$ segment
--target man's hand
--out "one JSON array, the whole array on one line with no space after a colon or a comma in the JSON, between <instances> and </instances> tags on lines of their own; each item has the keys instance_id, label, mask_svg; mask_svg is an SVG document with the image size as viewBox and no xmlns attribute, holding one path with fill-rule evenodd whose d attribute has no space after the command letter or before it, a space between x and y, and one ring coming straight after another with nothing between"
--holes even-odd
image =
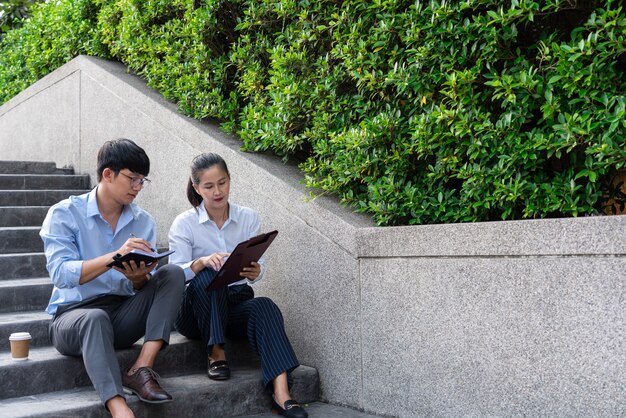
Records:
<instances>
[{"instance_id":1,"label":"man's hand","mask_svg":"<svg viewBox=\"0 0 626 418\"><path fill-rule=\"evenodd\" d=\"M86 260L83 262L79 284L84 284L89 282L105 272L109 270L108 263L109 265L117 253L122 256L135 249L141 250L147 252L153 252L149 242L144 239L132 236L115 252L108 253L90 260ZM133 282L134 288L141 288L147 280L146 274L156 268L156 263L152 266L147 266L143 265L137 266L133 261L133 267L124 262L125 269L113 267L112 268L122 273Z\"/></svg>"},{"instance_id":2,"label":"man's hand","mask_svg":"<svg viewBox=\"0 0 626 418\"><path fill-rule=\"evenodd\" d=\"M132 237L125 242L123 246L118 249L117 253L123 256L133 250L136 249L147 252L152 252L153 250L149 242L142 238Z\"/></svg>"},{"instance_id":3,"label":"man's hand","mask_svg":"<svg viewBox=\"0 0 626 418\"><path fill-rule=\"evenodd\" d=\"M123 262L124 269L117 267L113 266L112 268L120 272L126 276L132 283L135 289L141 289L146 283L149 279L148 273L149 273L156 268L157 264L156 262L146 266L144 261L140 262L139 266L135 263L132 259L130 262Z\"/></svg>"}]
</instances>

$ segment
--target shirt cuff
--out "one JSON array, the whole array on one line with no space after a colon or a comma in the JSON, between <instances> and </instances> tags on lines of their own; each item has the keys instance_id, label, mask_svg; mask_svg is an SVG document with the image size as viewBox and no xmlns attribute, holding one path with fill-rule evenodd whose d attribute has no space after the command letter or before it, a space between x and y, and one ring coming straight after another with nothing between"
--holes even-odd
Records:
<instances>
[{"instance_id":1,"label":"shirt cuff","mask_svg":"<svg viewBox=\"0 0 626 418\"><path fill-rule=\"evenodd\" d=\"M65 274L63 274L65 283L68 288L76 287L80 285L80 278L82 271L83 260L70 260L63 263L63 269Z\"/></svg>"},{"instance_id":2,"label":"shirt cuff","mask_svg":"<svg viewBox=\"0 0 626 418\"><path fill-rule=\"evenodd\" d=\"M196 275L191 268L191 264L194 262L193 261L180 265L183 269L185 276L185 283L186 283L192 280L195 276Z\"/></svg>"}]
</instances>

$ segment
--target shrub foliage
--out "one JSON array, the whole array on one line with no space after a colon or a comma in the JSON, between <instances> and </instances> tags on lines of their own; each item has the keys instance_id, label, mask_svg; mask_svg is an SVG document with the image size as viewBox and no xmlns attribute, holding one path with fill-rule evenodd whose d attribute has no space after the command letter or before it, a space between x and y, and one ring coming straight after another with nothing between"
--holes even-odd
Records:
<instances>
[{"instance_id":1,"label":"shrub foliage","mask_svg":"<svg viewBox=\"0 0 626 418\"><path fill-rule=\"evenodd\" d=\"M458 222L599 214L608 195L623 204L625 196L610 181L626 163L626 14L621 1L567 0L364 1L248 0L62 0L37 7L29 23L8 33L0 45L0 104L34 81L81 53L121 60L193 118L219 118L225 129L240 136L245 150L273 152L283 157L300 159L307 184L316 195L329 192L357 210L371 214L380 225Z\"/></svg>"}]
</instances>

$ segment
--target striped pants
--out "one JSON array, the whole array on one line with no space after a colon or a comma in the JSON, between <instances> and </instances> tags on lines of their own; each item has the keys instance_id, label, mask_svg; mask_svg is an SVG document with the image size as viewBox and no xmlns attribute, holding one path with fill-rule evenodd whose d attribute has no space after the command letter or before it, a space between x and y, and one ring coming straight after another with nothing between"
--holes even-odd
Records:
<instances>
[{"instance_id":1,"label":"striped pants","mask_svg":"<svg viewBox=\"0 0 626 418\"><path fill-rule=\"evenodd\" d=\"M254 298L253 288L247 284L231 286L208 292L205 290L214 277L215 271L207 267L194 277L185 290L180 310L174 325L178 332L191 339L201 339L207 347L207 354L210 354L213 344L224 344L227 337L234 340L247 338L250 346L260 357L263 375L263 384L267 388L272 380L287 371L289 387L292 383L291 372L300 365L285 332L283 318L279 309L271 299L264 297Z\"/></svg>"}]
</instances>

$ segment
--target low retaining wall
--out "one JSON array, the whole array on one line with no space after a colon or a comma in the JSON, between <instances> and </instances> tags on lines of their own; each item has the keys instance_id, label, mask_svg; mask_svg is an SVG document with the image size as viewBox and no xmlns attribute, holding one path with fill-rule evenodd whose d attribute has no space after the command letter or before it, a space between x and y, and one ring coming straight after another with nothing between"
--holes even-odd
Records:
<instances>
[{"instance_id":1,"label":"low retaining wall","mask_svg":"<svg viewBox=\"0 0 626 418\"><path fill-rule=\"evenodd\" d=\"M232 176L232 200L259 210L264 230L277 229L281 232L267 255L270 268L266 278L255 287L258 295L269 295L282 307L288 332L301 362L319 369L323 400L389 416L623 416L626 412L626 216L382 228L324 198L307 201L298 170L271 157L239 152L240 143L212 125L185 118L168 102L119 64L81 56L33 85L0 108L0 159L52 161L95 176L95 153L105 140L123 136L133 139L146 149L152 161L152 186L141 193L137 202L157 217L159 244L166 245L168 227L175 216L188 207L184 192L190 160L200 152L217 151L227 160Z\"/></svg>"}]
</instances>

